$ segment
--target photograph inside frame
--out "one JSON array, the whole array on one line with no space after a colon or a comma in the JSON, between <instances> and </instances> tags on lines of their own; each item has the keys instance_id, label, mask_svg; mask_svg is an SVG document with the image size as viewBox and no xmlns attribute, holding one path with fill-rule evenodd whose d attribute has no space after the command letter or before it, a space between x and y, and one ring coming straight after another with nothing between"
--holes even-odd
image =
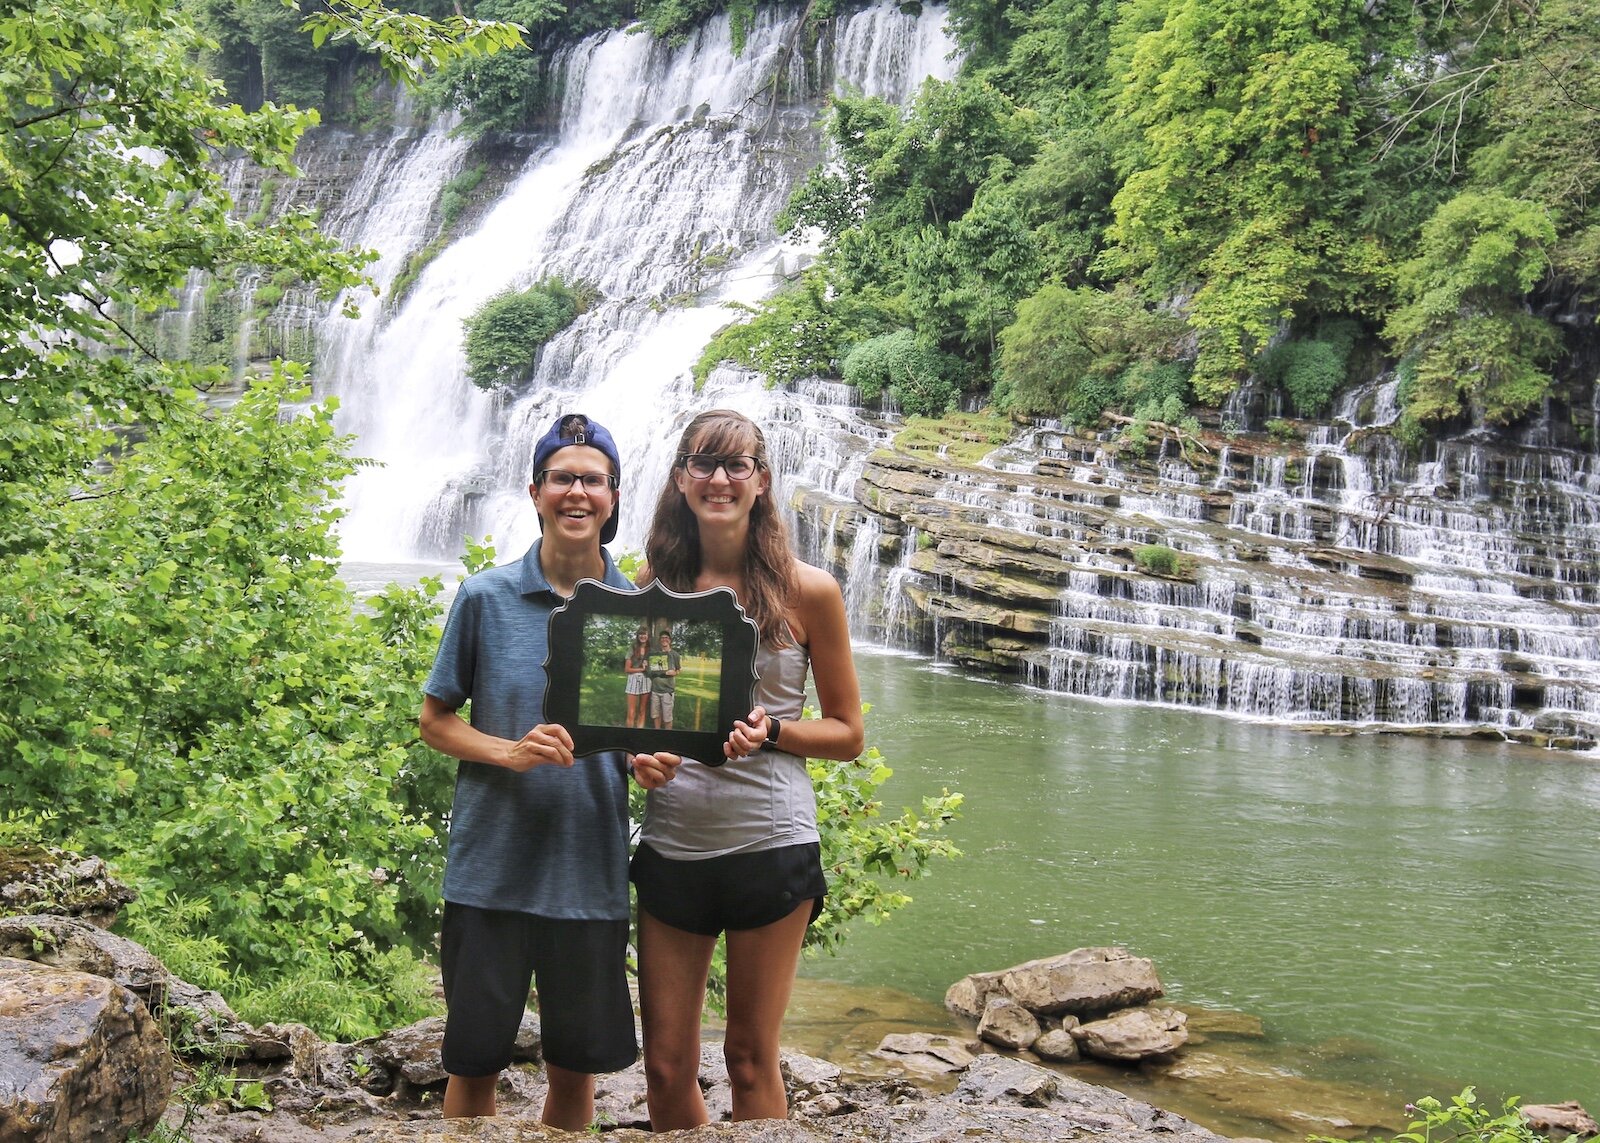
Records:
<instances>
[{"instance_id":1,"label":"photograph inside frame","mask_svg":"<svg viewBox=\"0 0 1600 1143\"><path fill-rule=\"evenodd\" d=\"M728 588L684 595L655 584L637 592L620 591L587 579L579 584L570 601L551 615L546 720L564 725L573 736L577 755L612 749L649 753L665 750L715 765L723 761L722 747L737 720L751 709L756 678L754 660L758 632Z\"/></svg>"}]
</instances>

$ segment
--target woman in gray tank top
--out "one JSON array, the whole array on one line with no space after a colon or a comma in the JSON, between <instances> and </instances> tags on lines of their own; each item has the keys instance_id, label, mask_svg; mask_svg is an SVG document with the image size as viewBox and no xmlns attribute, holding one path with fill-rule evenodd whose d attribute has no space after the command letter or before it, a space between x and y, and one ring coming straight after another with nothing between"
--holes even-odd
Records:
<instances>
[{"instance_id":1,"label":"woman in gray tank top","mask_svg":"<svg viewBox=\"0 0 1600 1143\"><path fill-rule=\"evenodd\" d=\"M736 1120L786 1117L787 1103L779 1066L779 1036L807 926L820 909L826 887L819 855L815 799L806 768L806 758L853 759L864 746L861 707L842 594L831 575L795 559L777 508L764 438L758 426L736 411L716 410L698 415L682 434L674 466L657 504L641 586L656 578L677 592L730 587L759 630L757 707L736 725L715 767L685 758L672 781L651 791L633 871L639 902L639 984L651 1126L656 1131L693 1127L708 1122L698 1083L700 1022L709 965L719 932L726 932L728 990L724 1050ZM807 668L814 678L821 716L801 719Z\"/></svg>"}]
</instances>

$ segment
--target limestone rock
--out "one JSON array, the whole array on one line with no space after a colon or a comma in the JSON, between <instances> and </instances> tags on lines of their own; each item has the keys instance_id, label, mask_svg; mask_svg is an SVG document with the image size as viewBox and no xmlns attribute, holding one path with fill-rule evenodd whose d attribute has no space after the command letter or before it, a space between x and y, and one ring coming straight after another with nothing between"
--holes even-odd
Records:
<instances>
[{"instance_id":1,"label":"limestone rock","mask_svg":"<svg viewBox=\"0 0 1600 1143\"><path fill-rule=\"evenodd\" d=\"M108 927L114 922L122 906L136 898L136 892L112 877L104 860L50 847L34 846L0 847L0 914L32 915L47 914L78 917L99 927Z\"/></svg>"},{"instance_id":2,"label":"limestone rock","mask_svg":"<svg viewBox=\"0 0 1600 1143\"><path fill-rule=\"evenodd\" d=\"M33 961L47 966L104 977L134 992L153 1012L161 1007L168 976L165 966L139 944L107 931L84 919L50 914L0 917L0 956Z\"/></svg>"},{"instance_id":3,"label":"limestone rock","mask_svg":"<svg viewBox=\"0 0 1600 1143\"><path fill-rule=\"evenodd\" d=\"M975 1021L981 1018L989 997L997 993L1003 994L1000 984L1001 972L973 973L951 985L944 998L944 1005L951 1012Z\"/></svg>"},{"instance_id":4,"label":"limestone rock","mask_svg":"<svg viewBox=\"0 0 1600 1143\"><path fill-rule=\"evenodd\" d=\"M1161 997L1165 993L1150 960L1130 955L1124 948L1103 948L1081 948L1062 955L1030 961L1007 970L1000 975L999 985L1016 1001L1035 1014L1050 1015L1065 1013L1087 1016L1142 1003Z\"/></svg>"},{"instance_id":5,"label":"limestone rock","mask_svg":"<svg viewBox=\"0 0 1600 1143\"><path fill-rule=\"evenodd\" d=\"M978 1025L978 1035L985 1041L1010 1050L1017 1051L1029 1048L1040 1036L1041 1028L1037 1018L1014 1000L1003 996L991 996L988 1001Z\"/></svg>"},{"instance_id":6,"label":"limestone rock","mask_svg":"<svg viewBox=\"0 0 1600 1143\"><path fill-rule=\"evenodd\" d=\"M885 1036L872 1055L879 1058L894 1060L905 1064L908 1070L929 1075L946 1074L961 1071L974 1061L976 1045L947 1036L925 1033L894 1033Z\"/></svg>"},{"instance_id":7,"label":"limestone rock","mask_svg":"<svg viewBox=\"0 0 1600 1143\"><path fill-rule=\"evenodd\" d=\"M1520 1108L1520 1113L1535 1130L1547 1133L1553 1130L1580 1137L1593 1136L1600 1133L1600 1126L1577 1101L1566 1101L1558 1104L1538 1105L1527 1105Z\"/></svg>"},{"instance_id":8,"label":"limestone rock","mask_svg":"<svg viewBox=\"0 0 1600 1143\"><path fill-rule=\"evenodd\" d=\"M1076 1041L1067 1029L1053 1029L1042 1034L1032 1045L1032 1050L1041 1058L1054 1062L1068 1063L1077 1061L1082 1056Z\"/></svg>"},{"instance_id":9,"label":"limestone rock","mask_svg":"<svg viewBox=\"0 0 1600 1143\"><path fill-rule=\"evenodd\" d=\"M62 1141L85 1143L120 1141L153 1128L165 1108L172 1088L171 1060L166 1043L144 1004L129 990L105 978L6 957L0 960L0 1142Z\"/></svg>"},{"instance_id":10,"label":"limestone rock","mask_svg":"<svg viewBox=\"0 0 1600 1143\"><path fill-rule=\"evenodd\" d=\"M1081 1025L1071 1030L1071 1034L1085 1054L1102 1059L1120 1062L1130 1062L1170 1054L1187 1042L1186 1016L1174 1008L1134 1008L1116 1012L1106 1018Z\"/></svg>"}]
</instances>

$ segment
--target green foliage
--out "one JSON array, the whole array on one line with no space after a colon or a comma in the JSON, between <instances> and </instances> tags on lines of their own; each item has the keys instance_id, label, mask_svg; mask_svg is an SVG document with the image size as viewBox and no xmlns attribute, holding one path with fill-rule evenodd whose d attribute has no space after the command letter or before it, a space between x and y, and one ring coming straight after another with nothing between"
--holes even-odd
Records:
<instances>
[{"instance_id":1,"label":"green foliage","mask_svg":"<svg viewBox=\"0 0 1600 1143\"><path fill-rule=\"evenodd\" d=\"M960 365L959 361L918 340L912 330L902 329L861 342L846 355L842 369L843 380L859 388L862 398L873 401L886 392L905 414L922 416L938 416L948 411L957 402L958 388L954 376Z\"/></svg>"},{"instance_id":2,"label":"green foliage","mask_svg":"<svg viewBox=\"0 0 1600 1143\"><path fill-rule=\"evenodd\" d=\"M894 773L874 746L851 763L811 759L807 766L816 791L822 860L829 887L823 913L806 933L806 948L835 954L846 939L848 924L859 917L877 925L911 901L907 894L893 886L896 881L921 878L934 858L955 858L960 852L941 834L944 826L958 815L964 796L946 791L923 799L919 810L905 808L897 818L885 818L879 790Z\"/></svg>"},{"instance_id":3,"label":"green foliage","mask_svg":"<svg viewBox=\"0 0 1600 1143\"><path fill-rule=\"evenodd\" d=\"M1153 544L1136 547L1133 552L1135 562L1140 569L1148 574L1170 577L1178 575L1184 571L1185 563L1184 557L1175 550L1165 545Z\"/></svg>"},{"instance_id":4,"label":"green foliage","mask_svg":"<svg viewBox=\"0 0 1600 1143\"><path fill-rule=\"evenodd\" d=\"M821 273L811 269L794 284L778 292L756 309L749 320L722 328L710 342L692 370L698 388L717 364L727 362L764 374L771 384L788 384L805 377L837 375L845 337L862 327L876 334L881 321L871 299L843 301L831 297L828 285Z\"/></svg>"},{"instance_id":5,"label":"green foliage","mask_svg":"<svg viewBox=\"0 0 1600 1143\"><path fill-rule=\"evenodd\" d=\"M1016 321L1001 333L1000 373L1006 384L1004 407L1015 413L1070 416L1075 422L1092 423L1106 407L1123 402L1120 374L1133 401L1164 398L1169 392L1188 392L1182 369L1176 365L1182 321L1150 310L1129 294L1104 292L1085 287L1071 290L1049 284L1018 305Z\"/></svg>"},{"instance_id":6,"label":"green foliage","mask_svg":"<svg viewBox=\"0 0 1600 1143\"><path fill-rule=\"evenodd\" d=\"M1506 423L1532 408L1548 391L1551 379L1545 368L1560 347L1557 333L1549 323L1526 312L1523 299L1549 271L1549 250L1556 237L1554 225L1542 206L1495 192L1468 192L1451 199L1424 225L1417 255L1400 267L1398 283L1405 302L1393 312L1384 332L1401 355L1414 360L1414 382L1407 387L1407 413L1420 422L1450 420L1469 412L1477 422Z\"/></svg>"},{"instance_id":7,"label":"green foliage","mask_svg":"<svg viewBox=\"0 0 1600 1143\"><path fill-rule=\"evenodd\" d=\"M1257 371L1262 379L1285 390L1298 413L1304 416L1317 416L1327 408L1334 393L1347 377L1348 363L1357 333L1355 323L1346 321L1328 323L1312 338L1287 340L1274 345L1261 356Z\"/></svg>"},{"instance_id":8,"label":"green foliage","mask_svg":"<svg viewBox=\"0 0 1600 1143\"><path fill-rule=\"evenodd\" d=\"M462 171L447 181L442 191L440 208L443 227L448 230L458 221L470 201L472 194L481 183L487 171L486 165L481 163Z\"/></svg>"},{"instance_id":9,"label":"green foliage","mask_svg":"<svg viewBox=\"0 0 1600 1143\"><path fill-rule=\"evenodd\" d=\"M1200 399L1216 403L1233 390L1279 325L1310 303L1351 299L1383 280L1382 249L1352 226L1365 179L1360 117L1350 114L1384 22L1367 18L1359 0L1328 4L1299 0L1181 0L1154 26L1140 30L1136 8L1119 40L1113 63L1127 78L1111 100L1125 127L1117 159L1122 178L1102 266L1107 273L1136 274L1153 289L1194 288L1190 318L1201 338L1194 382Z\"/></svg>"},{"instance_id":10,"label":"green foliage","mask_svg":"<svg viewBox=\"0 0 1600 1143\"><path fill-rule=\"evenodd\" d=\"M557 333L571 324L581 310L577 290L558 279L548 278L521 291L506 290L489 298L464 322L467 375L474 384L483 389L515 388L525 382L531 373L539 349Z\"/></svg>"},{"instance_id":11,"label":"green foliage","mask_svg":"<svg viewBox=\"0 0 1600 1143\"><path fill-rule=\"evenodd\" d=\"M77 492L65 476L47 484L34 507L34 526L51 540L0 565L0 747L14 762L0 798L5 813L56 805L59 840L106 857L143 895L128 913L129 926L198 983L230 987L245 1010L258 990L284 1002L271 1016L361 1036L427 1011L427 989L397 987L412 950L431 932L442 862L438 832L449 798L449 779L418 743L413 714L434 636L433 582L414 592L391 588L364 614L337 577L332 498L350 466L325 406L286 420L281 408L306 396L287 376L253 389L234 407L212 419L198 402L169 402L165 419L91 487Z\"/></svg>"},{"instance_id":12,"label":"green foliage","mask_svg":"<svg viewBox=\"0 0 1600 1143\"><path fill-rule=\"evenodd\" d=\"M1468 1086L1446 1106L1433 1096L1422 1097L1405 1109L1417 1116L1408 1123L1408 1130L1393 1137L1388 1143L1547 1143L1546 1137L1536 1132L1519 1110L1520 1098L1513 1096L1504 1101L1498 1114L1478 1105L1475 1088ZM1306 1143L1345 1143L1332 1137L1309 1135Z\"/></svg>"}]
</instances>

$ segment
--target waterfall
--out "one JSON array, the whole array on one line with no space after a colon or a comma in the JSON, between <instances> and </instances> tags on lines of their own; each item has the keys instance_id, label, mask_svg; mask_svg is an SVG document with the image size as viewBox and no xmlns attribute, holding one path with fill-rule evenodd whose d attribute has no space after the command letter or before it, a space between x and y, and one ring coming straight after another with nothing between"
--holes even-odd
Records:
<instances>
[{"instance_id":1,"label":"waterfall","mask_svg":"<svg viewBox=\"0 0 1600 1143\"><path fill-rule=\"evenodd\" d=\"M814 405L792 394L770 395L755 378L722 369L696 394L687 372L715 331L735 316L730 304L760 301L807 255L775 234L772 221L818 154L820 92L807 90L807 74L827 75L840 87L904 101L927 76L953 73L943 11L929 6L915 17L881 4L835 20L832 34L820 37L813 69L793 46L800 40L799 12L764 10L750 29L742 56L732 57L727 16L712 19L679 48L625 31L596 35L565 51L554 64L564 78L565 101L555 137L528 162L471 232L453 242L429 264L397 310L351 325L330 316L318 372L323 386L343 399L342 425L357 435L356 453L375 461L346 486L342 539L351 559L374 560L455 555L465 534L491 534L502 556L517 553L537 532L526 494L532 444L558 412L588 411L614 432L622 457L620 547L639 547L676 433L692 412L721 402L781 426L775 448L789 476L828 462L811 438L789 452L784 425L848 432L807 423ZM594 287L597 302L542 349L530 385L517 396L483 394L465 378L462 321L491 296L549 276ZM422 192L386 174L365 217L385 212L392 196ZM772 98L779 88L807 96L792 106ZM442 183L443 158L416 179ZM388 234L362 237L388 256ZM848 473L839 457L829 472Z\"/></svg>"}]
</instances>

